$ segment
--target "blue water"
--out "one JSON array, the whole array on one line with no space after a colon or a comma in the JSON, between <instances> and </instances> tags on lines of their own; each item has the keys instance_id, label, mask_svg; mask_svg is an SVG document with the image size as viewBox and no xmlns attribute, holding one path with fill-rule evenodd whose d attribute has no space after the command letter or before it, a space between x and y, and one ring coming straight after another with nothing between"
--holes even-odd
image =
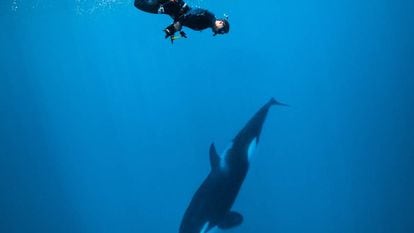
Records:
<instances>
[{"instance_id":1,"label":"blue water","mask_svg":"<svg viewBox=\"0 0 414 233\"><path fill-rule=\"evenodd\" d=\"M255 111L272 96L292 107L276 107L271 110L249 173L234 208L243 214L245 221L241 226L226 232L251 233L290 233L304 232L327 233L414 233L414 1L402 0L357 1L353 0L327 1L191 1L220 15L224 13L230 15L231 29L229 35L212 37L210 31L197 32L186 29L189 39L179 39L173 45L163 38L162 29L170 23L169 17L143 13L134 8L131 1L53 0L2 0L0 7L0 233L63 233L67 232L132 233L176 233L182 216L194 192L209 171L208 148L214 140L220 152Z\"/></svg>"}]
</instances>

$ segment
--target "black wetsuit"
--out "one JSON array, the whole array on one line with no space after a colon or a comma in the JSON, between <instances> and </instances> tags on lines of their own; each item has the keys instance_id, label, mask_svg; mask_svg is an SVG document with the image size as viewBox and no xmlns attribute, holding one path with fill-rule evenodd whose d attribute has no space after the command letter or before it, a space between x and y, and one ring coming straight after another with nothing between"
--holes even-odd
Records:
<instances>
[{"instance_id":1,"label":"black wetsuit","mask_svg":"<svg viewBox=\"0 0 414 233\"><path fill-rule=\"evenodd\" d=\"M149 13L160 14L167 14L172 17L175 22L166 28L170 30L175 23L179 22L181 26L184 26L198 31L203 30L209 28L213 29L216 18L212 13L204 9L196 8L191 8L181 0L176 1L162 0L135 0L134 4L136 8Z\"/></svg>"},{"instance_id":2,"label":"black wetsuit","mask_svg":"<svg viewBox=\"0 0 414 233\"><path fill-rule=\"evenodd\" d=\"M213 28L216 20L216 17L210 12L204 9L196 8L191 8L185 13L178 17L176 21L177 21L183 26L185 26L194 30L200 31L209 28Z\"/></svg>"}]
</instances>

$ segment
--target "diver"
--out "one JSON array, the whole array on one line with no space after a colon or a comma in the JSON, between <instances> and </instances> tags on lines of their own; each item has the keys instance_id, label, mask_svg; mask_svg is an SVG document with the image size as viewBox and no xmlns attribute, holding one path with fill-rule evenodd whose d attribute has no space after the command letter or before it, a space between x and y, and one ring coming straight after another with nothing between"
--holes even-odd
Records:
<instances>
[{"instance_id":1,"label":"diver","mask_svg":"<svg viewBox=\"0 0 414 233\"><path fill-rule=\"evenodd\" d=\"M227 18L216 18L215 15L207 10L199 8L192 8L182 0L135 0L134 6L139 9L146 12L156 14L167 14L173 19L173 23L164 29L165 34L165 38L170 38L172 42L180 37L187 38L186 33L182 29L183 26L199 31L209 28L211 28L214 36L218 34L225 34L229 32L230 26ZM179 32L180 36L175 36L175 32Z\"/></svg>"}]
</instances>

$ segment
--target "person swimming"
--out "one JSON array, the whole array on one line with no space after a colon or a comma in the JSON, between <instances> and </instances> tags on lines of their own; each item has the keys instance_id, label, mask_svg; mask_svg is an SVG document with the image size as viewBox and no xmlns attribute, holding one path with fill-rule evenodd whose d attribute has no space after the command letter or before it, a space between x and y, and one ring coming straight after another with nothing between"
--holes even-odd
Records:
<instances>
[{"instance_id":1,"label":"person swimming","mask_svg":"<svg viewBox=\"0 0 414 233\"><path fill-rule=\"evenodd\" d=\"M229 32L230 26L227 18L218 18L212 13L207 10L199 8L192 8L182 0L135 0L134 5L136 8L145 12L156 14L164 14L168 15L173 19L173 23L168 26L163 30L165 33L165 38L170 38L171 42L180 37L174 36L177 31L181 37L187 38L186 33L182 29L183 26L187 27L193 30L200 31L211 27L214 36L218 34L225 34Z\"/></svg>"}]
</instances>

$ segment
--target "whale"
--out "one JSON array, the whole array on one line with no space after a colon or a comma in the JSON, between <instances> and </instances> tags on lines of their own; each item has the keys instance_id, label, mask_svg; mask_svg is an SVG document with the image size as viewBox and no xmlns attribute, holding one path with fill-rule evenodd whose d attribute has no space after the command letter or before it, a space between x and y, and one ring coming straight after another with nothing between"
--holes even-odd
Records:
<instances>
[{"instance_id":1,"label":"whale","mask_svg":"<svg viewBox=\"0 0 414 233\"><path fill-rule=\"evenodd\" d=\"M275 105L286 105L272 98L260 108L237 134L230 143L223 153L218 154L214 143L210 144L209 155L211 169L208 175L194 194L183 216L179 229L179 233L204 233L209 232L216 227L222 230L233 228L239 226L243 221L243 215L231 209L236 199L247 174L252 156L259 141L262 129L270 108Z\"/></svg>"}]
</instances>

